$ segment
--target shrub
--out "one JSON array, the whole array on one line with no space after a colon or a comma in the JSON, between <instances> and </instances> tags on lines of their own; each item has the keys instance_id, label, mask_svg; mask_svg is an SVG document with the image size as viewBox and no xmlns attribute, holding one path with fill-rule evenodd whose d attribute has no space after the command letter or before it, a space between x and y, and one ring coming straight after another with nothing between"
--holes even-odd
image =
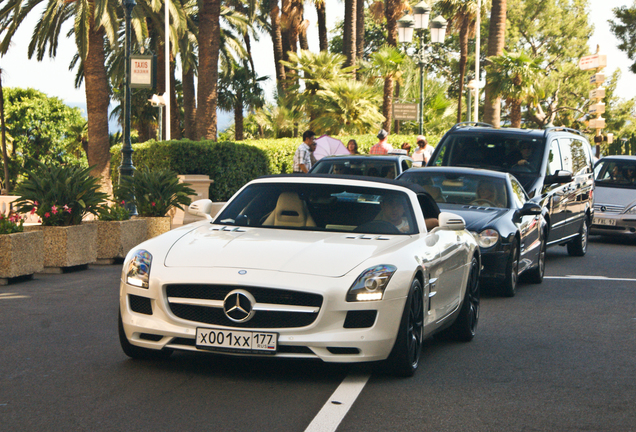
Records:
<instances>
[{"instance_id":1,"label":"shrub","mask_svg":"<svg viewBox=\"0 0 636 432\"><path fill-rule=\"evenodd\" d=\"M174 207L182 209L182 205L189 205L191 201L188 195L194 195L195 191L189 187L188 183L180 183L178 179L177 174L172 171L164 169L149 169L145 167L136 172L132 178L126 177L121 179L119 194L129 200L136 206L139 216L148 217L159 217L166 216L170 209Z\"/></svg>"},{"instance_id":2,"label":"shrub","mask_svg":"<svg viewBox=\"0 0 636 432\"><path fill-rule=\"evenodd\" d=\"M77 166L66 166L52 165L48 167L41 163L36 161L36 168L28 173L27 179L18 184L13 193L21 197L14 202L19 213L34 213L39 216L44 226L58 226L79 225L86 214L97 215L102 204L108 198L107 194L99 191L99 179L90 175L91 168L84 168Z\"/></svg>"},{"instance_id":3,"label":"shrub","mask_svg":"<svg viewBox=\"0 0 636 432\"><path fill-rule=\"evenodd\" d=\"M23 232L23 228L24 220L20 215L16 214L12 214L7 216L0 214L0 235L5 234L10 234L19 232Z\"/></svg>"}]
</instances>

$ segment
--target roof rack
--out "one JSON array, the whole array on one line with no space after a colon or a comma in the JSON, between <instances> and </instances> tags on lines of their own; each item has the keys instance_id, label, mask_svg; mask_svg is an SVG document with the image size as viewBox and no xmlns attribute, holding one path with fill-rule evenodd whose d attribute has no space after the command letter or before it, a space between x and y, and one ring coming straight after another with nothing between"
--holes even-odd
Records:
<instances>
[{"instance_id":1,"label":"roof rack","mask_svg":"<svg viewBox=\"0 0 636 432\"><path fill-rule=\"evenodd\" d=\"M463 122L457 123L451 128L451 131L457 129L464 127L474 126L479 127L489 127L491 128L494 127L490 124L480 122L476 122L468 121L467 122Z\"/></svg>"},{"instance_id":2,"label":"roof rack","mask_svg":"<svg viewBox=\"0 0 636 432\"><path fill-rule=\"evenodd\" d=\"M544 129L544 136L546 136L549 131L564 131L573 133L577 134L581 136L585 135L581 132L575 129L559 126L557 127L548 127Z\"/></svg>"}]
</instances>

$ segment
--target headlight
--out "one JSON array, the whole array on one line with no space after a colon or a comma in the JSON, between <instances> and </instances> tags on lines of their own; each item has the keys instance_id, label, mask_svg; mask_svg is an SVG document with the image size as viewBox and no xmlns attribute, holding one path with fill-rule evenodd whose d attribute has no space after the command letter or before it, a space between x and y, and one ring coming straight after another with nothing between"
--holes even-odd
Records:
<instances>
[{"instance_id":1,"label":"headlight","mask_svg":"<svg viewBox=\"0 0 636 432\"><path fill-rule=\"evenodd\" d=\"M391 277L397 269L394 265L378 265L364 271L356 280L348 292L346 298L346 302L367 301L374 301L381 300L385 289Z\"/></svg>"},{"instance_id":2,"label":"headlight","mask_svg":"<svg viewBox=\"0 0 636 432\"><path fill-rule=\"evenodd\" d=\"M636 205L634 206L633 206L626 211L625 214L636 214Z\"/></svg>"},{"instance_id":3,"label":"headlight","mask_svg":"<svg viewBox=\"0 0 636 432\"><path fill-rule=\"evenodd\" d=\"M492 229L486 229L479 233L476 238L481 248L489 248L493 246L498 242L499 238L499 234L496 230Z\"/></svg>"},{"instance_id":4,"label":"headlight","mask_svg":"<svg viewBox=\"0 0 636 432\"><path fill-rule=\"evenodd\" d=\"M151 267L152 256L147 250L137 250L134 254L126 270L126 282L127 284L143 288L148 288L149 284L149 275Z\"/></svg>"}]
</instances>

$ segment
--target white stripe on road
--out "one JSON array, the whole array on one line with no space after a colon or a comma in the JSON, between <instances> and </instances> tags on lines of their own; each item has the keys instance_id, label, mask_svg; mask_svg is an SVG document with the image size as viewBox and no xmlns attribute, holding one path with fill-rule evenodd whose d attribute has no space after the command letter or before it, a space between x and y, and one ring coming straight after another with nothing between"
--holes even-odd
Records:
<instances>
[{"instance_id":1,"label":"white stripe on road","mask_svg":"<svg viewBox=\"0 0 636 432\"><path fill-rule=\"evenodd\" d=\"M0 293L0 300L9 299L29 298L29 296L19 295L16 293Z\"/></svg>"},{"instance_id":2,"label":"white stripe on road","mask_svg":"<svg viewBox=\"0 0 636 432\"><path fill-rule=\"evenodd\" d=\"M613 278L602 276L596 276L574 275L568 275L564 276L544 276L545 279L569 279L592 280L615 281L629 281L636 282L636 279L632 278Z\"/></svg>"},{"instance_id":3,"label":"white stripe on road","mask_svg":"<svg viewBox=\"0 0 636 432\"><path fill-rule=\"evenodd\" d=\"M355 374L347 376L331 396L328 401L310 424L305 430L305 432L334 432L347 413L370 378L370 374L361 375Z\"/></svg>"}]
</instances>

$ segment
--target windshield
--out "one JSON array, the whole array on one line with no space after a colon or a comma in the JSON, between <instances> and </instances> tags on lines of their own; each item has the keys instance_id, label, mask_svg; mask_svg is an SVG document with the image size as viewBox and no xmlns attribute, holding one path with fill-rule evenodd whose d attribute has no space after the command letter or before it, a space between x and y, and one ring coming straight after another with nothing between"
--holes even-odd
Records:
<instances>
[{"instance_id":1,"label":"windshield","mask_svg":"<svg viewBox=\"0 0 636 432\"><path fill-rule=\"evenodd\" d=\"M595 180L597 184L604 186L610 187L629 188L636 189L636 160L607 160L605 161L600 161L596 166L594 170Z\"/></svg>"},{"instance_id":2,"label":"windshield","mask_svg":"<svg viewBox=\"0 0 636 432\"><path fill-rule=\"evenodd\" d=\"M495 134L456 134L448 136L444 141L441 148L434 161L430 162L428 166L451 166L481 168L513 173L527 173L538 174L540 170L544 152L544 140L536 138L524 137L517 134L508 134L499 133Z\"/></svg>"},{"instance_id":3,"label":"windshield","mask_svg":"<svg viewBox=\"0 0 636 432\"><path fill-rule=\"evenodd\" d=\"M331 160L324 159L318 162L311 172L313 173L354 175L386 178L393 179L399 174L397 162L389 160L373 160L373 158L363 158L351 160L335 158Z\"/></svg>"},{"instance_id":4,"label":"windshield","mask_svg":"<svg viewBox=\"0 0 636 432\"><path fill-rule=\"evenodd\" d=\"M438 203L480 206L500 208L509 208L505 181L501 179L476 175L462 175L455 173L426 172L425 170L415 172L409 171L401 175L399 179L421 185Z\"/></svg>"},{"instance_id":5,"label":"windshield","mask_svg":"<svg viewBox=\"0 0 636 432\"><path fill-rule=\"evenodd\" d=\"M215 223L220 225L300 230L388 234L413 234L417 232L415 219L408 195L402 192L378 188L304 183L262 183L250 185L231 201L226 209L215 219Z\"/></svg>"}]
</instances>

